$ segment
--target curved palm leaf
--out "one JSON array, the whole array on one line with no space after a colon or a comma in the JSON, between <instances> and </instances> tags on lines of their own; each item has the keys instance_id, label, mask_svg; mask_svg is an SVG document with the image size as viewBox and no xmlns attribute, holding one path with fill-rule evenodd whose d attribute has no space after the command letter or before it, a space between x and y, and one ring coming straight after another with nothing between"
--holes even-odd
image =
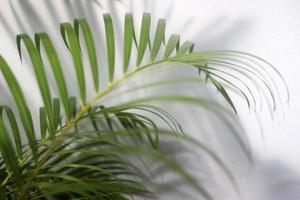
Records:
<instances>
[{"instance_id":1,"label":"curved palm leaf","mask_svg":"<svg viewBox=\"0 0 300 200\"><path fill-rule=\"evenodd\" d=\"M138 43L131 13L125 15L123 75L115 78L115 41L113 21L110 14L103 14L106 37L108 78L109 83L102 82L98 73L101 72L92 32L87 21L83 19L75 19L74 24L64 23L60 26L62 37L71 55L76 76L78 89L78 97L69 96L69 88L66 84L64 70L61 65L57 51L47 33L36 33L34 42L27 34L17 35L18 49L21 57L21 41L25 44L26 49L29 54L43 101L43 106L39 108L39 135L34 130L31 113L20 85L4 58L0 57L0 69L12 94L17 110L13 111L9 106L2 106L0 121L1 183L0 197L6 199L16 198L24 199L127 199L131 196L139 195L147 197L154 194L150 187L161 184L154 181L147 163L151 160L171 171L175 172L201 193L204 199L212 199L207 189L185 170L183 166L160 151L161 137L167 137L187 141L202 150L221 168L232 184L236 187L234 178L220 157L203 143L197 142L184 134L181 125L165 110L151 105L152 101L165 102L178 102L203 107L217 113L223 112L228 117L232 117L231 112L215 102L203 98L181 95L156 95L121 103L111 106L100 105L102 99L119 87L130 78L147 69L157 68L163 63L172 70L170 63L178 63L182 68L191 67L205 74L205 80L201 76L196 79L174 79L132 87L109 98L139 90L157 86L162 87L166 84L182 84L192 81L202 85L209 81L220 93L236 114L237 110L226 88L235 90L244 96L249 106L256 105L255 96L251 93L251 89L239 87L234 80L241 77L248 79L263 93L268 90L266 98L271 100L275 109L279 95L274 84L269 82L264 74L262 65L272 66L264 60L246 53L230 51L215 51L193 52L194 44L188 40L180 45L180 37L172 34L165 45L165 20L159 18L153 41L150 36L151 18L150 13L144 13ZM82 43L86 46L95 91L93 99L87 99L87 88ZM43 59L48 59L60 98L53 97ZM137 52L135 66L130 66L133 51ZM20 141L23 131L27 137L27 141ZM141 163L149 174L145 173L136 163ZM245 152L245 148L239 138L236 138ZM148 115L155 115L159 123ZM146 61L148 47L150 55ZM22 123L21 127L17 122L18 118ZM44 48L46 56L42 56ZM14 141L10 136L11 131ZM77 104L79 98L81 103Z\"/></svg>"}]
</instances>

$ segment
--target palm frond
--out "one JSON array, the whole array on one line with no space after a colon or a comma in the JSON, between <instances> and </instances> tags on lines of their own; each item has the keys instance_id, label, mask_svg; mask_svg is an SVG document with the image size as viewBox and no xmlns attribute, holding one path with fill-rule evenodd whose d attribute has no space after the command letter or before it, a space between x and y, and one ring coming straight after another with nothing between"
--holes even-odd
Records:
<instances>
[{"instance_id":1,"label":"palm frond","mask_svg":"<svg viewBox=\"0 0 300 200\"><path fill-rule=\"evenodd\" d=\"M0 197L7 199L15 198L26 199L127 199L131 196L139 195L147 197L154 195L152 186L162 184L153 180L147 163L152 161L176 173L201 193L204 199L213 199L206 188L199 182L178 162L165 155L161 150L162 137L184 140L202 150L219 166L233 185L237 187L233 176L220 157L206 145L187 136L179 122L166 111L153 105L152 102L174 102L198 106L231 118L233 114L221 105L210 100L198 97L177 94L171 95L155 95L137 98L111 106L101 105L101 100L121 87L127 80L148 69L159 68L164 63L172 71L172 63L177 63L183 68L194 68L196 72L204 73L205 77L173 79L138 86L133 85L128 89L110 96L111 99L121 95L147 88L162 87L167 84L182 84L192 81L202 85L209 82L217 89L235 113L238 112L227 88L235 90L245 98L249 107L256 106L256 99L244 80L240 79L247 89L239 87L233 80L242 76L248 79L262 94L267 89L266 99L271 99L274 110L279 95L274 84L267 81L260 65L263 64L273 68L269 63L255 56L241 52L227 51L213 51L193 52L194 44L189 41L181 43L178 35L171 35L165 44L165 35L166 23L164 19L158 20L153 41L151 41L151 16L148 12L143 15L139 37L137 40L132 14L125 15L124 30L123 75L116 77L115 53L116 47L114 24L110 14L103 14L106 42L107 65L100 68L98 62L99 58L91 27L85 19L74 19L74 26L70 23L62 23L60 29L63 40L72 60L77 82L78 96L70 96L69 87L66 82L66 72L62 66L56 49L47 33L36 33L34 40L26 34L17 35L17 44L20 56L22 55L21 43L24 44L30 58L43 103L39 110L39 127L34 127L30 108L35 105L29 105L18 81L3 57L0 57L0 70L8 86L17 109L13 110L10 105L2 105L0 121L1 183ZM86 47L94 91L93 99L87 98L87 85L86 72L82 44ZM44 59L49 62L59 96L55 98L52 93ZM108 73L108 83L103 82L99 74L103 67L107 67ZM135 65L130 66L133 54L136 52ZM24 132L28 141L20 141ZM142 169L147 169L149 174L142 170L136 161L142 164ZM17 123L21 119L21 126Z\"/></svg>"}]
</instances>

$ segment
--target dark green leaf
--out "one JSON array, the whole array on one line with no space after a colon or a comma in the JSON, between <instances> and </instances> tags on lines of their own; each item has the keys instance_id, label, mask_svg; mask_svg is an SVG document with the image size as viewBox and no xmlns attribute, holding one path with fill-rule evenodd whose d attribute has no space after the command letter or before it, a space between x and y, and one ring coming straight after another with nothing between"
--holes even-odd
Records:
<instances>
[{"instance_id":1,"label":"dark green leaf","mask_svg":"<svg viewBox=\"0 0 300 200\"><path fill-rule=\"evenodd\" d=\"M76 19L74 22L74 28L77 35L79 41L79 34L80 30L79 29L81 28L86 46L92 73L94 84L94 85L96 92L99 90L99 76L98 67L96 50L94 41L92 33L89 25L85 19Z\"/></svg>"},{"instance_id":2,"label":"dark green leaf","mask_svg":"<svg viewBox=\"0 0 300 200\"><path fill-rule=\"evenodd\" d=\"M53 132L54 130L53 126L52 111L52 104L51 99L52 99L50 91L46 74L42 60L38 50L37 49L34 43L28 35L24 34L17 36L17 45L20 53L21 53L21 43L23 41L29 54L39 87L45 107L49 122L50 122L50 131ZM22 58L21 54L20 55Z\"/></svg>"},{"instance_id":3,"label":"dark green leaf","mask_svg":"<svg viewBox=\"0 0 300 200\"><path fill-rule=\"evenodd\" d=\"M82 58L79 41L78 40L75 31L70 23L62 23L60 27L61 32L63 39L65 43L69 49L70 53L71 53L75 69L77 79L78 83L79 91L82 103L84 104L86 101L86 90L85 75L84 71Z\"/></svg>"},{"instance_id":4,"label":"dark green leaf","mask_svg":"<svg viewBox=\"0 0 300 200\"><path fill-rule=\"evenodd\" d=\"M14 138L15 145L17 154L20 159L22 156L22 144L19 130L15 115L14 114L10 107L6 106L3 106L3 110L4 110L7 116L10 123L10 124Z\"/></svg>"},{"instance_id":5,"label":"dark green leaf","mask_svg":"<svg viewBox=\"0 0 300 200\"><path fill-rule=\"evenodd\" d=\"M56 134L56 130L61 122L60 109L60 102L58 98L54 98L53 101L53 115L54 121L53 119L55 131L54 134Z\"/></svg>"},{"instance_id":6,"label":"dark green leaf","mask_svg":"<svg viewBox=\"0 0 300 200\"><path fill-rule=\"evenodd\" d=\"M47 117L46 115L45 108L43 107L41 107L39 111L40 123L40 129L41 135L41 139L45 140L46 138L46 134L48 127Z\"/></svg>"},{"instance_id":7,"label":"dark green leaf","mask_svg":"<svg viewBox=\"0 0 300 200\"><path fill-rule=\"evenodd\" d=\"M19 114L20 112L20 117L28 139L29 144L34 155L36 155L37 148L34 130L31 118L24 95L19 84L10 68L9 67L4 59L0 55L0 69L5 79L16 104L18 109Z\"/></svg>"},{"instance_id":8,"label":"dark green leaf","mask_svg":"<svg viewBox=\"0 0 300 200\"><path fill-rule=\"evenodd\" d=\"M49 37L46 33L37 33L39 34L35 34L35 37L36 45L40 52L40 43L42 43L45 48L46 53L50 63L59 92L64 108L66 115L66 117L69 121L70 117L70 112L68 108L68 93L64 75L63 72L57 53Z\"/></svg>"},{"instance_id":9,"label":"dark green leaf","mask_svg":"<svg viewBox=\"0 0 300 200\"><path fill-rule=\"evenodd\" d=\"M1 155L3 159L6 164L8 170L12 172L15 177L18 177L19 173L19 170L15 153L14 148L12 144L11 140L8 133L3 120L1 116L0 118L0 149Z\"/></svg>"}]
</instances>

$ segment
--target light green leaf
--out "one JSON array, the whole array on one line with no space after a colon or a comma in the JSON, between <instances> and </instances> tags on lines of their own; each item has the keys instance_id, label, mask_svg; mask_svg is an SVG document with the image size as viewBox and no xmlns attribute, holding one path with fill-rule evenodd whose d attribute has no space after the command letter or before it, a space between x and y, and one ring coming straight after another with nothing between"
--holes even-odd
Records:
<instances>
[{"instance_id":1,"label":"light green leaf","mask_svg":"<svg viewBox=\"0 0 300 200\"><path fill-rule=\"evenodd\" d=\"M221 84L217 82L214 78L210 76L209 78L215 86L217 89L222 95L232 108L237 115L237 111L230 97L227 92Z\"/></svg>"},{"instance_id":2,"label":"light green leaf","mask_svg":"<svg viewBox=\"0 0 300 200\"><path fill-rule=\"evenodd\" d=\"M178 35L172 34L167 43L167 44L164 54L163 58L165 59L169 58L169 57L176 47L177 49L179 48L180 40L180 36Z\"/></svg>"},{"instance_id":3,"label":"light green leaf","mask_svg":"<svg viewBox=\"0 0 300 200\"><path fill-rule=\"evenodd\" d=\"M115 58L115 46L114 31L113 26L112 19L110 14L104 14L103 17L105 25L106 38L108 62L109 68L109 80L110 82L113 81L114 77Z\"/></svg>"},{"instance_id":4,"label":"light green leaf","mask_svg":"<svg viewBox=\"0 0 300 200\"><path fill-rule=\"evenodd\" d=\"M151 19L151 15L148 13L144 13L143 15L141 29L139 42L138 47L138 52L137 57L136 66L139 66L141 63L143 59L147 46L147 45L150 40L150 33Z\"/></svg>"},{"instance_id":5,"label":"light green leaf","mask_svg":"<svg viewBox=\"0 0 300 200\"><path fill-rule=\"evenodd\" d=\"M128 70L128 67L130 59L132 48L132 44L134 39L135 41L135 35L134 28L133 17L131 13L127 13L125 16L125 20L124 35L124 54L123 67L123 71L125 74Z\"/></svg>"},{"instance_id":6,"label":"light green leaf","mask_svg":"<svg viewBox=\"0 0 300 200\"><path fill-rule=\"evenodd\" d=\"M166 23L165 19L159 19L156 29L156 33L155 34L153 46L151 52L151 61L153 62L155 59L160 48L162 43L163 43L165 35L165 29Z\"/></svg>"},{"instance_id":7,"label":"light green leaf","mask_svg":"<svg viewBox=\"0 0 300 200\"><path fill-rule=\"evenodd\" d=\"M191 41L187 41L183 43L180 47L177 53L176 54L177 58L179 56L185 55L184 54L192 52L194 47L194 43L190 42Z\"/></svg>"}]
</instances>

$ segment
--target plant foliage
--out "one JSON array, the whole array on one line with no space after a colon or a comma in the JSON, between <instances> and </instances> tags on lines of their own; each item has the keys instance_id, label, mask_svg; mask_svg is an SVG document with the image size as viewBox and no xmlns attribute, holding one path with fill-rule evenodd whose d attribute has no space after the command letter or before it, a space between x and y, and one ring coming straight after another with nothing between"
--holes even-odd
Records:
<instances>
[{"instance_id":1,"label":"plant foliage","mask_svg":"<svg viewBox=\"0 0 300 200\"><path fill-rule=\"evenodd\" d=\"M193 52L194 44L189 41L181 42L179 35L172 34L167 40L165 35L166 23L164 19L159 19L153 37L151 37L151 17L148 12L143 15L140 32L136 34L132 13L125 14L124 26L123 75L116 77L116 45L114 24L110 14L103 15L105 33L108 77L108 84L101 80L99 74L103 70L99 66L99 57L91 28L85 19L77 19L72 23L61 23L60 29L63 40L72 60L77 82L78 96L70 96L69 87L66 81L66 72L55 47L47 33L38 33L32 38L26 34L17 35L17 47L22 60L23 54L22 46L24 46L30 59L43 104L39 109L39 124L35 125L33 121L32 105L26 100L28 94L24 94L22 87L4 58L0 55L0 69L13 99L12 105L2 105L0 111L0 181L0 199L128 199L135 196L153 197L152 185L158 184L143 169L151 171L143 160L148 159L178 174L189 184L199 191L204 199L213 199L209 193L183 166L160 151L161 137L174 138L187 142L201 149L215 161L234 185L234 178L219 156L203 143L195 140L184 134L180 124L168 112L152 104L152 102L178 102L184 104L191 104L219 112L228 112L220 105L204 98L182 95L156 95L135 99L110 106L102 105L101 100L129 79L144 70L158 67L162 64L171 66L176 63L185 68L192 67L206 78L192 78L172 79L139 86L131 86L124 94L146 88L192 82L200 84L211 83L224 98L236 114L237 110L227 90L236 91L244 97L249 107L258 107L255 95L241 77L250 80L261 95L267 89L265 97L275 109L277 96L276 87L271 76L263 72L264 66L273 67L263 59L246 53L234 51L209 51ZM45 66L46 58L53 75L58 96L53 95ZM95 97L87 99L87 81L92 81ZM92 80L87 80L85 75L89 69L92 73ZM86 51L88 67L84 61L82 51ZM149 114L154 115L161 120L155 121ZM136 163L144 163L143 168Z\"/></svg>"}]
</instances>

